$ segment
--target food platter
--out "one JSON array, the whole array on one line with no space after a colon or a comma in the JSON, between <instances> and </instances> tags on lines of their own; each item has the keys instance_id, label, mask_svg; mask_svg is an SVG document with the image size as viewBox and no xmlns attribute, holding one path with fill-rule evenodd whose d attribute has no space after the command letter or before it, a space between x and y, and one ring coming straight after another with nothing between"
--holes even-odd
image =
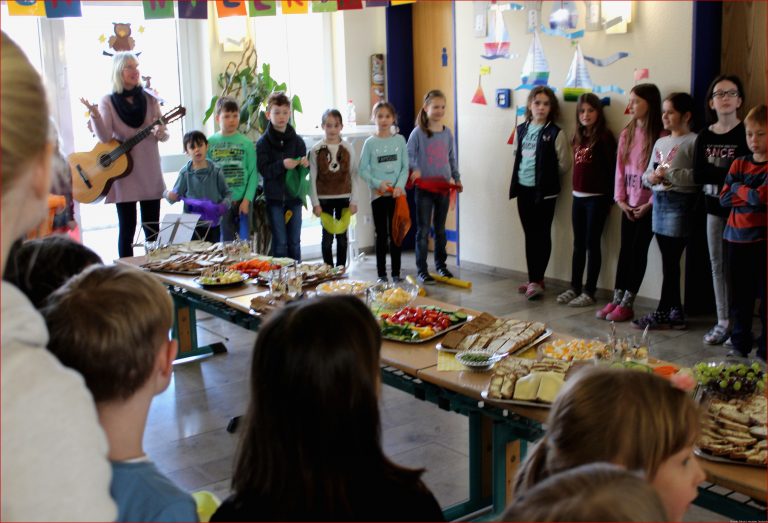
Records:
<instances>
[{"instance_id":1,"label":"food platter","mask_svg":"<svg viewBox=\"0 0 768 523\"><path fill-rule=\"evenodd\" d=\"M485 400L497 403L515 405L543 408L547 409L551 408L551 404L547 403L530 401L516 400L512 400L491 398L487 395L489 394L488 390L482 390L481 393L481 397Z\"/></svg>"},{"instance_id":2,"label":"food platter","mask_svg":"<svg viewBox=\"0 0 768 523\"><path fill-rule=\"evenodd\" d=\"M416 307L406 307L392 314L380 314L379 318L382 331L382 338L388 340L409 344L420 344L444 335L448 332L460 327L472 319L464 310L449 310L429 305ZM426 315L436 312L449 317L450 325L435 329L434 325L420 326L413 322L401 322L402 315L412 311L420 311ZM425 329L432 329L432 333Z\"/></svg>"},{"instance_id":3,"label":"food platter","mask_svg":"<svg viewBox=\"0 0 768 523\"><path fill-rule=\"evenodd\" d=\"M747 466L760 468L765 469L766 465L762 464L751 463L743 461L739 461L732 459L720 456L716 456L708 453L703 450L697 446L694 446L693 452L697 456L708 461L727 464Z\"/></svg>"},{"instance_id":4,"label":"food platter","mask_svg":"<svg viewBox=\"0 0 768 523\"><path fill-rule=\"evenodd\" d=\"M233 288L241 285L248 281L248 277L245 275L243 275L242 279L238 281L222 283L206 283L201 281L201 277L197 277L193 279L193 282L203 288L208 290Z\"/></svg>"},{"instance_id":5,"label":"food platter","mask_svg":"<svg viewBox=\"0 0 768 523\"><path fill-rule=\"evenodd\" d=\"M317 295L352 295L364 297L366 291L373 283L365 281L351 280L337 279L320 283L316 288Z\"/></svg>"},{"instance_id":6,"label":"food platter","mask_svg":"<svg viewBox=\"0 0 768 523\"><path fill-rule=\"evenodd\" d=\"M536 345L549 337L553 334L553 329L548 328L541 335L528 344L513 352L508 355L513 356L521 353ZM443 347L441 343L439 343L434 347L439 351L454 353L464 352L462 349L458 349Z\"/></svg>"}]
</instances>

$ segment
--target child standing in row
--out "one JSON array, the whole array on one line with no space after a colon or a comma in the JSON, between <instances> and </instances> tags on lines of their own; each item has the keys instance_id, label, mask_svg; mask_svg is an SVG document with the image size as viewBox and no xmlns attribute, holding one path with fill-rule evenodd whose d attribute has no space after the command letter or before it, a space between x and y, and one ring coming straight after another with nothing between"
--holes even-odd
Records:
<instances>
[{"instance_id":1,"label":"child standing in row","mask_svg":"<svg viewBox=\"0 0 768 523\"><path fill-rule=\"evenodd\" d=\"M735 160L730 167L720 198L720 203L731 210L724 234L727 246L733 294L733 310L734 324L731 336L734 354L747 357L752 347L752 320L755 299L760 299L759 313L761 321L761 334L757 341L758 347L757 356L766 361L766 205L768 201L768 161L766 144L768 121L768 111L764 104L751 109L745 120L747 142L752 154Z\"/></svg>"},{"instance_id":2,"label":"child standing in row","mask_svg":"<svg viewBox=\"0 0 768 523\"><path fill-rule=\"evenodd\" d=\"M525 237L525 249L529 281L517 289L530 300L539 297L544 291L544 276L551 253L551 227L554 216L556 201L560 191L560 177L570 169L572 156L566 135L555 123L559 115L559 106L553 91L545 86L536 86L528 95L525 122L517 127L516 149L509 198L518 198L518 210Z\"/></svg>"},{"instance_id":3,"label":"child standing in row","mask_svg":"<svg viewBox=\"0 0 768 523\"><path fill-rule=\"evenodd\" d=\"M408 176L408 154L405 140L403 136L392 131L396 123L396 112L394 106L388 102L382 101L375 104L372 113L372 118L377 128L376 134L368 138L363 145L359 170L360 177L367 183L371 191L375 236L376 260L379 284L387 282L386 255L388 246L391 259L391 274L394 282L403 281L400 274L401 266L401 248L392 240L391 231L395 205L394 199L404 194L404 189Z\"/></svg>"},{"instance_id":4,"label":"child standing in row","mask_svg":"<svg viewBox=\"0 0 768 523\"><path fill-rule=\"evenodd\" d=\"M723 236L730 209L719 204L719 196L729 168L734 159L747 155L749 151L746 141L744 124L738 119L737 112L743 102L743 88L739 78L731 75L719 75L708 87L706 112L708 119L712 124L700 132L696 141L694 156L694 180L703 186L707 216L707 238L718 322L704 335L704 343L711 345L719 345L724 343L730 335L730 293Z\"/></svg>"},{"instance_id":5,"label":"child standing in row","mask_svg":"<svg viewBox=\"0 0 768 523\"><path fill-rule=\"evenodd\" d=\"M654 202L652 216L652 229L656 236L662 258L663 281L660 300L656 311L633 321L633 327L657 329L664 328L683 329L687 327L680 297L680 261L690 233L690 219L700 186L693 180L693 160L696 135L692 131L694 100L688 93L673 93L664 100L662 118L664 127L671 135L659 139L654 146L650 163L643 177L643 183L654 191Z\"/></svg>"},{"instance_id":6,"label":"child standing in row","mask_svg":"<svg viewBox=\"0 0 768 523\"><path fill-rule=\"evenodd\" d=\"M572 221L574 241L571 288L557 297L557 302L574 307L594 305L598 278L602 263L600 242L604 226L613 201L614 169L616 158L616 141L608 129L601 102L597 96L592 93L581 94L577 104L577 128L573 140L574 155ZM582 280L588 254L586 286L582 286Z\"/></svg>"},{"instance_id":7,"label":"child standing in row","mask_svg":"<svg viewBox=\"0 0 768 523\"><path fill-rule=\"evenodd\" d=\"M303 202L295 195L290 193L286 186L286 172L299 166L308 167L309 163L306 157L306 146L302 138L298 136L290 124L291 112L290 99L282 92L274 92L269 97L267 103L267 117L269 121L265 133L257 142L258 169L264 179L264 191L267 203L267 214L272 235L271 255L277 257L289 257L297 261L301 261L301 251L300 240L302 220L301 214Z\"/></svg>"},{"instance_id":8,"label":"child standing in row","mask_svg":"<svg viewBox=\"0 0 768 523\"><path fill-rule=\"evenodd\" d=\"M435 264L437 273L445 277L454 277L446 265L447 258L445 225L450 204L450 190L463 191L454 153L454 142L451 130L441 123L445 114L446 100L445 96L440 90L432 90L425 95L423 105L419 112L416 124L407 142L410 167L412 171L411 179L416 186L415 197L417 218L416 241L416 260L419 282L426 284L434 284L435 280L429 275L427 262L428 246L428 237L430 228L434 223L435 247Z\"/></svg>"},{"instance_id":9,"label":"child standing in row","mask_svg":"<svg viewBox=\"0 0 768 523\"><path fill-rule=\"evenodd\" d=\"M51 335L48 348L64 364L82 375L95 400L100 423L107 435L112 472L110 492L118 507L118 521L198 521L195 500L163 475L146 455L142 445L148 412L153 398L168 388L173 372L173 362L177 352L177 341L167 338L173 319L173 307L167 291L151 274L126 266L92 266L73 278L51 295L43 312Z\"/></svg>"},{"instance_id":10,"label":"child standing in row","mask_svg":"<svg viewBox=\"0 0 768 523\"><path fill-rule=\"evenodd\" d=\"M651 223L652 191L642 185L642 177L651 157L652 148L662 132L661 109L661 95L655 84L638 84L631 90L629 106L632 116L630 121L620 134L617 154L614 199L622 211L621 226L621 245L617 266L613 299L596 314L598 318L617 322L631 320L634 316L633 306L635 297L642 283L646 269L648 249L653 236Z\"/></svg>"},{"instance_id":11,"label":"child standing in row","mask_svg":"<svg viewBox=\"0 0 768 523\"><path fill-rule=\"evenodd\" d=\"M341 137L343 122L341 113L335 109L329 109L322 115L321 124L326 136L311 148L309 155L310 177L310 195L314 214L319 217L325 212L336 220L341 220L346 209L351 217L358 211L354 196L358 180L356 175L354 150L348 142ZM321 245L323 260L325 264L333 266L342 266L346 264L348 240L346 230L340 233L330 232L323 226ZM337 243L336 265L333 260L332 247L334 235Z\"/></svg>"},{"instance_id":12,"label":"child standing in row","mask_svg":"<svg viewBox=\"0 0 768 523\"><path fill-rule=\"evenodd\" d=\"M184 149L190 160L181 170L172 191L166 191L166 197L170 203L189 198L209 201L215 204L223 204L229 209L231 191L227 185L224 175L220 167L207 159L208 142L204 134L199 131L192 131L185 134L183 138ZM197 225L195 232L198 238L205 241L214 242L220 241L220 220L209 225ZM189 212L187 203L184 203L184 212Z\"/></svg>"},{"instance_id":13,"label":"child standing in row","mask_svg":"<svg viewBox=\"0 0 768 523\"><path fill-rule=\"evenodd\" d=\"M254 198L258 184L258 174L256 170L256 158L253 143L244 135L238 131L240 116L238 104L233 98L223 97L217 100L215 111L216 120L221 130L210 137L208 145L208 158L222 169L226 183L231 192L231 206L221 219L221 241L234 241L236 233L242 239L247 240L250 236L250 205Z\"/></svg>"}]
</instances>

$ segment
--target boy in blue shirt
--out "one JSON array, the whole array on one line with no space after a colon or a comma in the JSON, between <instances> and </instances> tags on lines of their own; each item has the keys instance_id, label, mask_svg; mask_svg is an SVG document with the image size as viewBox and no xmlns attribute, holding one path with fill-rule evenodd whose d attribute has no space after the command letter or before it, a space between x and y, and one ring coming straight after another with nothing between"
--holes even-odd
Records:
<instances>
[{"instance_id":1,"label":"boy in blue shirt","mask_svg":"<svg viewBox=\"0 0 768 523\"><path fill-rule=\"evenodd\" d=\"M150 274L125 265L92 266L73 278L51 295L43 311L50 334L49 349L64 364L82 375L95 400L100 422L107 436L113 476L110 492L118 507L118 521L198 521L195 500L162 474L144 453L142 443L148 413L153 397L168 388L172 374L172 364L177 352L177 342L168 338L173 312L171 300L165 288Z\"/></svg>"},{"instance_id":2,"label":"boy in blue shirt","mask_svg":"<svg viewBox=\"0 0 768 523\"><path fill-rule=\"evenodd\" d=\"M185 134L183 138L183 146L190 160L181 170L173 189L165 194L166 198L172 203L184 199L184 212L202 213L201 224L196 227L195 233L198 238L205 241L216 242L220 240L220 223L222 215L229 209L231 192L227 185L222 169L207 158L208 141L203 133L199 131L192 131ZM188 200L199 200L193 203Z\"/></svg>"}]
</instances>

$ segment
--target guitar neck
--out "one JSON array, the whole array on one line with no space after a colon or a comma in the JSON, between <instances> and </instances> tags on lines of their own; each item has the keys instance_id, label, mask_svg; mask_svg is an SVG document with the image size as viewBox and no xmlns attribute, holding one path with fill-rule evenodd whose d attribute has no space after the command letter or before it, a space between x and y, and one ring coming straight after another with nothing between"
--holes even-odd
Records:
<instances>
[{"instance_id":1,"label":"guitar neck","mask_svg":"<svg viewBox=\"0 0 768 523\"><path fill-rule=\"evenodd\" d=\"M155 126L164 123L161 117L143 129L131 138L122 143L122 144L113 151L114 155L117 156L127 153L129 151L137 144L147 137Z\"/></svg>"}]
</instances>

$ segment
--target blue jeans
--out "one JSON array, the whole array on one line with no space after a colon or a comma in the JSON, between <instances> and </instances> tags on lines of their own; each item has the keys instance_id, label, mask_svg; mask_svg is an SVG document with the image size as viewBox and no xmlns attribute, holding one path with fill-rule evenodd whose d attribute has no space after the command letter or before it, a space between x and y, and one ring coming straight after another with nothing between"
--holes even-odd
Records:
<instances>
[{"instance_id":1,"label":"blue jeans","mask_svg":"<svg viewBox=\"0 0 768 523\"><path fill-rule=\"evenodd\" d=\"M428 249L428 238L431 226L434 226L435 265L437 270L446 268L447 253L446 248L446 237L445 226L450 203L449 195L436 193L416 188L415 196L416 218L417 223L415 253L418 273L428 273L427 259Z\"/></svg>"},{"instance_id":2,"label":"blue jeans","mask_svg":"<svg viewBox=\"0 0 768 523\"><path fill-rule=\"evenodd\" d=\"M572 274L571 287L578 295L583 291L587 294L594 297L602 261L601 254L601 239L606 219L613 201L610 196L601 195L597 196L574 197L572 207L572 225L574 237L572 265ZM587 268L586 285L582 285L585 264Z\"/></svg>"},{"instance_id":3,"label":"blue jeans","mask_svg":"<svg viewBox=\"0 0 768 523\"><path fill-rule=\"evenodd\" d=\"M220 225L221 235L221 241L234 241L236 232L241 240L250 240L250 210L252 207L252 201L248 214L243 213L239 213L240 200L237 202L233 202L229 209L224 214L221 219Z\"/></svg>"},{"instance_id":4,"label":"blue jeans","mask_svg":"<svg viewBox=\"0 0 768 523\"><path fill-rule=\"evenodd\" d=\"M275 257L288 257L300 262L301 256L300 238L302 223L302 203L297 198L285 201L273 200L267 200L267 213L272 239L270 254ZM286 223L285 214L289 209L292 213L290 220Z\"/></svg>"}]
</instances>

